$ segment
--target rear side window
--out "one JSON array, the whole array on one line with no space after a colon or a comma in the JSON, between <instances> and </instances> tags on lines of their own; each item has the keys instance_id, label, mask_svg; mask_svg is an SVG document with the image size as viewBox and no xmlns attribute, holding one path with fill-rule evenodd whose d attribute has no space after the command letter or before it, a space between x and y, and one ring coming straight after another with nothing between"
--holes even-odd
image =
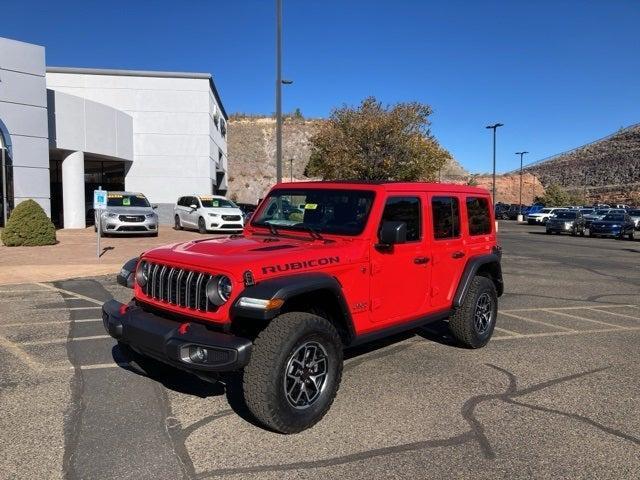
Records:
<instances>
[{"instance_id":1,"label":"rear side window","mask_svg":"<svg viewBox=\"0 0 640 480\"><path fill-rule=\"evenodd\" d=\"M416 241L420 239L421 235L421 216L420 199L417 197L390 197L387 200L383 214L382 221L394 221L405 222L407 226L407 241Z\"/></svg>"},{"instance_id":2,"label":"rear side window","mask_svg":"<svg viewBox=\"0 0 640 480\"><path fill-rule=\"evenodd\" d=\"M469 226L469 231L470 235L483 235L491 233L491 223L490 218L489 203L487 198L479 197L467 197L466 200L467 214L467 218Z\"/></svg>"},{"instance_id":3,"label":"rear side window","mask_svg":"<svg viewBox=\"0 0 640 480\"><path fill-rule=\"evenodd\" d=\"M460 237L460 226L459 203L457 197L432 197L432 204L434 239L443 239Z\"/></svg>"}]
</instances>

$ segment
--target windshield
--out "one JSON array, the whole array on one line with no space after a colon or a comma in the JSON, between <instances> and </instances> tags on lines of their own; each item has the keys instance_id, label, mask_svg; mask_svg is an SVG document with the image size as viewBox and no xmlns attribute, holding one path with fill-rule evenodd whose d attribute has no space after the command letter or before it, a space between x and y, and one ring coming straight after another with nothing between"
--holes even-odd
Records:
<instances>
[{"instance_id":1,"label":"windshield","mask_svg":"<svg viewBox=\"0 0 640 480\"><path fill-rule=\"evenodd\" d=\"M107 207L150 207L149 203L145 196L141 194L124 194L108 193L107 198Z\"/></svg>"},{"instance_id":2,"label":"windshield","mask_svg":"<svg viewBox=\"0 0 640 480\"><path fill-rule=\"evenodd\" d=\"M203 208L238 208L232 201L225 199L214 198L208 197L199 197Z\"/></svg>"},{"instance_id":3,"label":"windshield","mask_svg":"<svg viewBox=\"0 0 640 480\"><path fill-rule=\"evenodd\" d=\"M561 219L575 219L577 215L577 213L575 212L561 211L556 214L556 218Z\"/></svg>"},{"instance_id":4,"label":"windshield","mask_svg":"<svg viewBox=\"0 0 640 480\"><path fill-rule=\"evenodd\" d=\"M605 210L597 210L596 213L598 215L604 215L608 213L610 211L607 209L603 209Z\"/></svg>"},{"instance_id":5,"label":"windshield","mask_svg":"<svg viewBox=\"0 0 640 480\"><path fill-rule=\"evenodd\" d=\"M259 213L254 218L251 224L255 226L265 226L274 225L278 230L282 228L296 230L312 229L319 233L330 233L348 235L356 235L362 232L370 212L374 197L374 191L311 189L287 189L273 191L264 201Z\"/></svg>"},{"instance_id":6,"label":"windshield","mask_svg":"<svg viewBox=\"0 0 640 480\"><path fill-rule=\"evenodd\" d=\"M552 211L553 210L548 208L544 208L539 212L542 213L551 213Z\"/></svg>"},{"instance_id":7,"label":"windshield","mask_svg":"<svg viewBox=\"0 0 640 480\"><path fill-rule=\"evenodd\" d=\"M579 211L583 214L591 214L595 211L592 209L582 209Z\"/></svg>"},{"instance_id":8,"label":"windshield","mask_svg":"<svg viewBox=\"0 0 640 480\"><path fill-rule=\"evenodd\" d=\"M622 214L608 214L602 219L605 221L624 221L624 215Z\"/></svg>"}]
</instances>

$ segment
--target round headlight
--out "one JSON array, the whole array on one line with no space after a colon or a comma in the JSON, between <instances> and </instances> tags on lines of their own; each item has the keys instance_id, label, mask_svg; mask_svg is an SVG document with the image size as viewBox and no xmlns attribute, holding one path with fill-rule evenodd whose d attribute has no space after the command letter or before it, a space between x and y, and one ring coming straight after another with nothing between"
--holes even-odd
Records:
<instances>
[{"instance_id":1,"label":"round headlight","mask_svg":"<svg viewBox=\"0 0 640 480\"><path fill-rule=\"evenodd\" d=\"M229 277L222 275L214 276L207 282L206 289L206 293L207 297L212 304L219 306L223 304L229 300L232 290L232 283Z\"/></svg>"},{"instance_id":2,"label":"round headlight","mask_svg":"<svg viewBox=\"0 0 640 480\"><path fill-rule=\"evenodd\" d=\"M149 273L149 264L145 261L141 261L138 266L135 277L138 284L143 287L147 284Z\"/></svg>"}]
</instances>

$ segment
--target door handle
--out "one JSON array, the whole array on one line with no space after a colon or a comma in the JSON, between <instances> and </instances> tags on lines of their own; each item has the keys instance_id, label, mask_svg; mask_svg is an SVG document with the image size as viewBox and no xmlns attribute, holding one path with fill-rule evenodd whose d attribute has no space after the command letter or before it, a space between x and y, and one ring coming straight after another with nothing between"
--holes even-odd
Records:
<instances>
[{"instance_id":1,"label":"door handle","mask_svg":"<svg viewBox=\"0 0 640 480\"><path fill-rule=\"evenodd\" d=\"M452 258L457 259L462 258L465 256L465 252L461 251L457 251L452 253Z\"/></svg>"},{"instance_id":2,"label":"door handle","mask_svg":"<svg viewBox=\"0 0 640 480\"><path fill-rule=\"evenodd\" d=\"M424 264L428 263L429 259L428 257L415 257L413 261L415 265L416 264Z\"/></svg>"}]
</instances>

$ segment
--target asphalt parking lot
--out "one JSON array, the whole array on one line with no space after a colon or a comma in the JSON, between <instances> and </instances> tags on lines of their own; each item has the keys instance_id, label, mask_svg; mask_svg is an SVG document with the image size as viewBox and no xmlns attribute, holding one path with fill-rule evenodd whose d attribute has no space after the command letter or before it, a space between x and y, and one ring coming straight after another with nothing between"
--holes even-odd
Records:
<instances>
[{"instance_id":1,"label":"asphalt parking lot","mask_svg":"<svg viewBox=\"0 0 640 480\"><path fill-rule=\"evenodd\" d=\"M0 287L0 478L267 478L593 478L640 478L640 242L544 235L543 228L500 223L506 293L502 298L495 337L485 349L472 351L458 348L447 334L444 323L349 352L342 384L332 409L321 423L301 434L284 436L253 426L235 392L168 369L151 369L126 357L102 330L99 307L110 296L124 301L130 294L108 277Z\"/></svg>"}]
</instances>

